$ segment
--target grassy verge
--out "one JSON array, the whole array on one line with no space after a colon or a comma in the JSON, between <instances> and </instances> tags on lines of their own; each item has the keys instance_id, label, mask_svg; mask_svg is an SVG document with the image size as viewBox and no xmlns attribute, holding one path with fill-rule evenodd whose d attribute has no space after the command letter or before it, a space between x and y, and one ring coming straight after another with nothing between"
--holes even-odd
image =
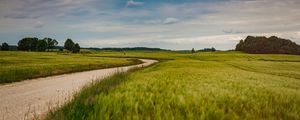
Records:
<instances>
[{"instance_id":1,"label":"grassy verge","mask_svg":"<svg viewBox=\"0 0 300 120\"><path fill-rule=\"evenodd\" d=\"M172 58L175 60L166 61L140 71L135 72L124 76L111 79L107 79L107 82L117 80L124 81L110 89L101 91L105 92L99 92L103 86L99 85L101 87L94 86L86 88L96 92L85 92L81 93L86 97L81 97L80 104L69 104L51 116L47 119L57 118L66 119L170 119L271 119L279 119L296 120L300 119L300 87L299 74L300 56L286 55L256 55L233 52L218 52L216 53L202 53L192 54L170 53L162 53L157 54L128 53L128 56L138 56L139 54L143 57L161 57L163 56ZM112 52L110 56L114 56Z\"/></svg>"},{"instance_id":2,"label":"grassy verge","mask_svg":"<svg viewBox=\"0 0 300 120\"><path fill-rule=\"evenodd\" d=\"M76 94L73 100L60 108L52 110L47 114L46 120L82 120L87 119L90 114L95 112L94 111L95 103L97 99L97 95L100 94L108 94L110 91L126 81L129 74L130 74L134 71L138 70L138 68L137 68L127 72L120 72L110 77L106 78L105 79L96 81L93 83L84 87L81 91L81 92Z\"/></svg>"},{"instance_id":3,"label":"grassy verge","mask_svg":"<svg viewBox=\"0 0 300 120\"><path fill-rule=\"evenodd\" d=\"M97 57L89 56L89 54L61 54L57 53L35 52L20 52L16 51L12 52L13 51L6 52L0 51L0 67L1 65L0 74L0 83L8 83L15 82L35 78L48 76L69 73L97 69L115 67L121 66L130 65L141 63L142 62L136 59L122 58L117 58Z\"/></svg>"}]
</instances>

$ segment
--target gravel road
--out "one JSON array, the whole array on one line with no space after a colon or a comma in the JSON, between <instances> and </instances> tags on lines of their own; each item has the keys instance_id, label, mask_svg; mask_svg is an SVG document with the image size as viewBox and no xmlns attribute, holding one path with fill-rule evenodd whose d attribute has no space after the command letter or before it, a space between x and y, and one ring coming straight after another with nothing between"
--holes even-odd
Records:
<instances>
[{"instance_id":1,"label":"gravel road","mask_svg":"<svg viewBox=\"0 0 300 120\"><path fill-rule=\"evenodd\" d=\"M85 85L92 82L92 81L100 78L101 79L114 74L119 71L126 71L130 68L148 66L158 61L155 60L139 59L144 62L143 64L121 67L104 69L88 71L68 74L54 76L23 81L4 85L0 85L0 119L7 120L24 120L38 118L46 114L48 110L52 108L63 104L72 98L73 94L77 92Z\"/></svg>"}]
</instances>

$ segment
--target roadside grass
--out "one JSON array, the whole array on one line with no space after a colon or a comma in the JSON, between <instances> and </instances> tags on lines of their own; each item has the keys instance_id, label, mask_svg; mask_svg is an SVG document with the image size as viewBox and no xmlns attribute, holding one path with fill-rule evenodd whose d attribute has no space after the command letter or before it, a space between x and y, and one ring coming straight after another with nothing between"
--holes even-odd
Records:
<instances>
[{"instance_id":1,"label":"roadside grass","mask_svg":"<svg viewBox=\"0 0 300 120\"><path fill-rule=\"evenodd\" d=\"M35 78L61 74L74 72L78 72L88 70L115 67L120 66L131 65L136 64L141 62L135 59L121 58L94 57L90 56L87 54L71 54L67 53L45 52L28 52L10 51L6 52L2 51L0 53L0 83L8 83L15 82Z\"/></svg>"},{"instance_id":2,"label":"roadside grass","mask_svg":"<svg viewBox=\"0 0 300 120\"><path fill-rule=\"evenodd\" d=\"M97 119L206 119L210 120L221 119L275 119L300 120L300 85L299 74L300 56L288 55L256 55L237 52L218 52L216 53L201 53L193 54L171 53L146 54L142 53L130 53L129 56L154 57L174 59L168 61L159 63L151 67L142 70L105 80L114 83L114 81L124 81L119 84L114 84L113 89L107 89L111 85L99 84L95 84L88 87L76 96L73 101L49 115L47 119L53 119L57 118L64 119L88 119L92 120ZM118 54L110 53L110 56L121 56ZM73 104L77 101L81 104Z\"/></svg>"},{"instance_id":3,"label":"roadside grass","mask_svg":"<svg viewBox=\"0 0 300 120\"><path fill-rule=\"evenodd\" d=\"M60 108L50 110L45 119L48 120L59 120L63 119L68 120L76 120L74 119L83 120L89 118L89 114L94 112L94 109L93 109L97 94L108 94L110 90L114 89L117 86L121 84L127 80L127 76L132 72L137 70L141 68L136 68L124 73L126 72L119 72L112 76L106 78L102 80L97 80L90 84L85 86L86 87L82 88L81 92L77 93L72 101L64 105Z\"/></svg>"}]
</instances>

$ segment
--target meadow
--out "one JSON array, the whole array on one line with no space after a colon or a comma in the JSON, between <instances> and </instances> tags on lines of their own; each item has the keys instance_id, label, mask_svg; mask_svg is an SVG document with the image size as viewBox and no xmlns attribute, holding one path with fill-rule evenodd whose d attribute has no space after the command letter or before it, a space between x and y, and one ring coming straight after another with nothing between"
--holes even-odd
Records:
<instances>
[{"instance_id":1,"label":"meadow","mask_svg":"<svg viewBox=\"0 0 300 120\"><path fill-rule=\"evenodd\" d=\"M94 83L83 88L81 92L77 94L73 100L67 104L59 108L48 113L47 119L74 119L88 119L92 120L97 119L206 119L210 120L221 119L275 119L300 120L300 56L292 55L268 55L248 54L237 52L194 53L196 54L171 52L126 52L126 54L117 52L101 52L90 56L130 57L135 57L159 59L160 63L144 69L127 73L121 73L101 81Z\"/></svg>"},{"instance_id":2,"label":"meadow","mask_svg":"<svg viewBox=\"0 0 300 120\"><path fill-rule=\"evenodd\" d=\"M133 59L121 58L117 58L97 57L89 56L86 54L71 54L67 53L49 52L30 52L10 51L4 52L6 51L0 51L0 83L8 83L15 82L35 78L48 76L69 73L74 72L78 72L88 70L122 66L140 63L140 61Z\"/></svg>"}]
</instances>

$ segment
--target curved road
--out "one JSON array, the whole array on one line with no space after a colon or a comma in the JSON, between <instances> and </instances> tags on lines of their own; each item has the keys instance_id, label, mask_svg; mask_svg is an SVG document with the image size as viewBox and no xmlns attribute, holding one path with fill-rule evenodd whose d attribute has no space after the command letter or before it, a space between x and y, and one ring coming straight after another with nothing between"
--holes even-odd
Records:
<instances>
[{"instance_id":1,"label":"curved road","mask_svg":"<svg viewBox=\"0 0 300 120\"><path fill-rule=\"evenodd\" d=\"M148 66L156 62L156 60L140 59L143 63L142 64L122 67L104 69L81 72L61 75L35 79L9 84L4 85L0 85L0 120L20 120L38 118L47 112L48 110L63 104L72 98L73 94L77 92L85 85L97 79L107 77L119 71L126 71L130 69L135 67L139 67Z\"/></svg>"}]
</instances>

